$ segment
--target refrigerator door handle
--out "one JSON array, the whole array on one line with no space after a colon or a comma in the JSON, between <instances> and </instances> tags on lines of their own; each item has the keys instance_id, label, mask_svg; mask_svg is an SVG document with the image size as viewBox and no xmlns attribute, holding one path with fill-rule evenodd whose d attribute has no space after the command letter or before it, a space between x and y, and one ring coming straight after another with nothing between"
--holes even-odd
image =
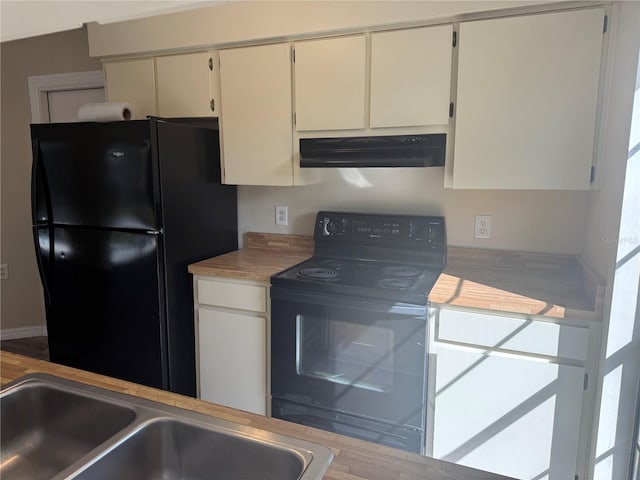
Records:
<instances>
[{"instance_id":1,"label":"refrigerator door handle","mask_svg":"<svg viewBox=\"0 0 640 480\"><path fill-rule=\"evenodd\" d=\"M49 246L49 256L53 250L51 239L52 235L50 229L38 228L34 228L34 240L36 248L36 255L37 265L40 276L42 282L45 300L45 304L50 307L51 303L51 296L49 287L49 283L47 279L47 268L45 267L40 240L40 232L46 231L47 239Z\"/></svg>"},{"instance_id":2,"label":"refrigerator door handle","mask_svg":"<svg viewBox=\"0 0 640 480\"><path fill-rule=\"evenodd\" d=\"M40 161L41 152L40 151L40 142L36 139L32 139L32 149L33 159L31 177L31 193L32 219L33 225L43 225L48 223L52 217L50 197L47 186L47 180Z\"/></svg>"}]
</instances>

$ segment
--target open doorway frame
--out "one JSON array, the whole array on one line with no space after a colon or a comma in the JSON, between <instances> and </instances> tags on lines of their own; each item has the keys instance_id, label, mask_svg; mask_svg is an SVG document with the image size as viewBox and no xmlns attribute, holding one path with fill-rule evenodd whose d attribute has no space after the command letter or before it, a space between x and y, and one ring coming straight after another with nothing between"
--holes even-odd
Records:
<instances>
[{"instance_id":1,"label":"open doorway frame","mask_svg":"<svg viewBox=\"0 0 640 480\"><path fill-rule=\"evenodd\" d=\"M102 70L94 71L32 76L28 77L29 92L31 112L31 123L49 123L49 108L47 98L47 94L52 91L75 90L95 88L104 88L104 75Z\"/></svg>"}]
</instances>

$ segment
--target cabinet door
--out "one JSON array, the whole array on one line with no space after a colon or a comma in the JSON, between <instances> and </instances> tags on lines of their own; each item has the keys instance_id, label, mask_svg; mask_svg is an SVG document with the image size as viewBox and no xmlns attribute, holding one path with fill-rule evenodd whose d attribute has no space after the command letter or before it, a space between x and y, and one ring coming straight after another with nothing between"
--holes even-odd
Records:
<instances>
[{"instance_id":1,"label":"cabinet door","mask_svg":"<svg viewBox=\"0 0 640 480\"><path fill-rule=\"evenodd\" d=\"M460 23L460 31L453 181L453 188L538 189L589 189L593 153L603 29L604 9L598 8Z\"/></svg>"},{"instance_id":2,"label":"cabinet door","mask_svg":"<svg viewBox=\"0 0 640 480\"><path fill-rule=\"evenodd\" d=\"M364 35L351 36L300 42L295 43L295 87L296 127L297 131L322 130L360 129L365 127L365 82L366 60L366 39Z\"/></svg>"},{"instance_id":3,"label":"cabinet door","mask_svg":"<svg viewBox=\"0 0 640 480\"><path fill-rule=\"evenodd\" d=\"M106 95L108 102L127 102L132 105L136 118L142 119L150 115L157 115L156 100L155 66L154 59L143 59L139 60L133 60L110 62L104 64Z\"/></svg>"},{"instance_id":4,"label":"cabinet door","mask_svg":"<svg viewBox=\"0 0 640 480\"><path fill-rule=\"evenodd\" d=\"M210 60L212 69L214 65L213 52L199 52L197 53L156 57L158 108L158 115L165 117L193 117L218 115L217 110L212 110L211 105L216 109L215 80L217 72L210 68ZM217 71L217 61L215 61L215 68Z\"/></svg>"},{"instance_id":5,"label":"cabinet door","mask_svg":"<svg viewBox=\"0 0 640 480\"><path fill-rule=\"evenodd\" d=\"M221 136L225 183L251 185L291 185L293 181L292 116L291 93L291 54L289 44L270 45L223 50L220 55L221 100L224 112L221 118Z\"/></svg>"},{"instance_id":6,"label":"cabinet door","mask_svg":"<svg viewBox=\"0 0 640 480\"><path fill-rule=\"evenodd\" d=\"M370 127L392 127L448 124L449 116L453 25L444 25L439 27L420 28L377 33L371 34L371 76Z\"/></svg>"},{"instance_id":7,"label":"cabinet door","mask_svg":"<svg viewBox=\"0 0 640 480\"><path fill-rule=\"evenodd\" d=\"M536 361L525 357L504 357L488 355L481 350L463 349L437 343L431 359L435 359L435 388L433 446L433 457L521 479L566 480L575 476L579 435L584 373L584 368Z\"/></svg>"},{"instance_id":8,"label":"cabinet door","mask_svg":"<svg viewBox=\"0 0 640 480\"><path fill-rule=\"evenodd\" d=\"M266 319L263 317L198 308L198 348L200 399L255 413L265 415L267 398L266 383Z\"/></svg>"}]
</instances>

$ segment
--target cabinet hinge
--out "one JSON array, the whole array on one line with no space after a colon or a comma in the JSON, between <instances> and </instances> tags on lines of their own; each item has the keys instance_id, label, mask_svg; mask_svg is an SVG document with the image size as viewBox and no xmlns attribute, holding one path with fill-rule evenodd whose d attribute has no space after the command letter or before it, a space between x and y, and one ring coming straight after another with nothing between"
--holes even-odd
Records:
<instances>
[{"instance_id":1,"label":"cabinet hinge","mask_svg":"<svg viewBox=\"0 0 640 480\"><path fill-rule=\"evenodd\" d=\"M210 102L210 108L212 112L215 112L215 99L211 99Z\"/></svg>"},{"instance_id":2,"label":"cabinet hinge","mask_svg":"<svg viewBox=\"0 0 640 480\"><path fill-rule=\"evenodd\" d=\"M452 44L454 48L457 46L457 32L455 31L453 31L453 39Z\"/></svg>"},{"instance_id":3,"label":"cabinet hinge","mask_svg":"<svg viewBox=\"0 0 640 480\"><path fill-rule=\"evenodd\" d=\"M584 374L583 390L587 390L589 381L589 378L587 373Z\"/></svg>"},{"instance_id":4,"label":"cabinet hinge","mask_svg":"<svg viewBox=\"0 0 640 480\"><path fill-rule=\"evenodd\" d=\"M213 59L214 58L210 57L208 62L209 70L212 71L213 69Z\"/></svg>"},{"instance_id":5,"label":"cabinet hinge","mask_svg":"<svg viewBox=\"0 0 640 480\"><path fill-rule=\"evenodd\" d=\"M297 117L296 113L294 111L293 118L293 122L294 126L296 125Z\"/></svg>"},{"instance_id":6,"label":"cabinet hinge","mask_svg":"<svg viewBox=\"0 0 640 480\"><path fill-rule=\"evenodd\" d=\"M604 17L603 30L603 34L607 32L608 24L608 17L606 14Z\"/></svg>"},{"instance_id":7,"label":"cabinet hinge","mask_svg":"<svg viewBox=\"0 0 640 480\"><path fill-rule=\"evenodd\" d=\"M453 118L454 112L454 104L455 103L451 102L449 108L449 117L452 118Z\"/></svg>"},{"instance_id":8,"label":"cabinet hinge","mask_svg":"<svg viewBox=\"0 0 640 480\"><path fill-rule=\"evenodd\" d=\"M295 49L292 49L292 60L294 64L296 60L295 53Z\"/></svg>"},{"instance_id":9,"label":"cabinet hinge","mask_svg":"<svg viewBox=\"0 0 640 480\"><path fill-rule=\"evenodd\" d=\"M590 183L593 183L595 179L595 167L596 166L592 165L590 171Z\"/></svg>"}]
</instances>

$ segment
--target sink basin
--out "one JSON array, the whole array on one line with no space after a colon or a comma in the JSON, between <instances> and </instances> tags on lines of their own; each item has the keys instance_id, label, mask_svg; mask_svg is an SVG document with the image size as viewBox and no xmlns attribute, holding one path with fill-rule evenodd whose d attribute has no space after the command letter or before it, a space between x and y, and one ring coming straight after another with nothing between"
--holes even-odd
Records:
<instances>
[{"instance_id":1,"label":"sink basin","mask_svg":"<svg viewBox=\"0 0 640 480\"><path fill-rule=\"evenodd\" d=\"M74 463L131 423L135 417L135 412L130 408L74 393L43 384L27 384L3 394L0 399L0 477L5 480L14 479L50 479L70 465Z\"/></svg>"},{"instance_id":2,"label":"sink basin","mask_svg":"<svg viewBox=\"0 0 640 480\"><path fill-rule=\"evenodd\" d=\"M0 391L0 475L2 479L56 480L147 479L195 480L215 478L226 480L320 480L332 460L333 454L327 447L295 438L245 426L206 415L44 374L31 374L11 382Z\"/></svg>"},{"instance_id":3,"label":"sink basin","mask_svg":"<svg viewBox=\"0 0 640 480\"><path fill-rule=\"evenodd\" d=\"M214 471L215 478L251 480L296 480L300 478L311 458L296 451L270 443L244 437L228 431L219 431L175 420L160 420L149 423L75 478L79 480L108 480L116 478L123 480L154 479L209 479Z\"/></svg>"}]
</instances>

